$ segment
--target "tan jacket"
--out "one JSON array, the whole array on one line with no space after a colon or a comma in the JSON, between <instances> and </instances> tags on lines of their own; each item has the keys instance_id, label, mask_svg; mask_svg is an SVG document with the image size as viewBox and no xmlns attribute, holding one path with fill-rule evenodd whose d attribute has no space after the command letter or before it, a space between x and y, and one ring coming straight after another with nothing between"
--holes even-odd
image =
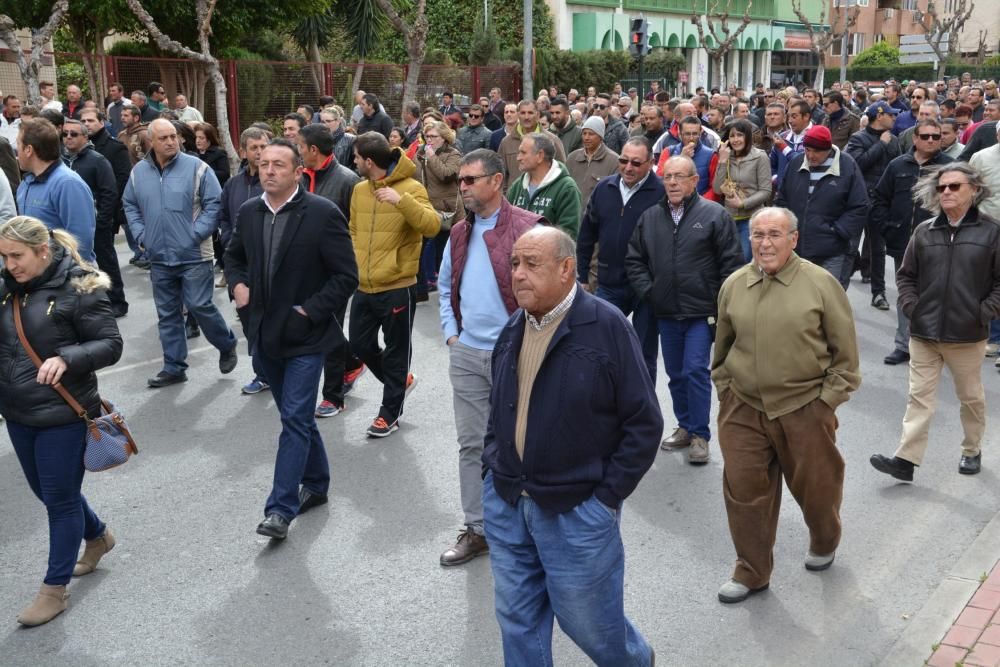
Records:
<instances>
[{"instance_id":1,"label":"tan jacket","mask_svg":"<svg viewBox=\"0 0 1000 667\"><path fill-rule=\"evenodd\" d=\"M729 207L723 197L720 201L734 219L747 219L757 210L770 203L772 195L772 185L770 159L767 154L755 147L751 147L750 151L746 156L740 157L731 156L726 164L719 163L716 169L713 185L714 192L720 195L724 195L722 188L727 176L738 184L743 194L743 205L737 209Z\"/></svg>"},{"instance_id":2,"label":"tan jacket","mask_svg":"<svg viewBox=\"0 0 1000 667\"><path fill-rule=\"evenodd\" d=\"M127 147L130 159L133 166L145 158L151 147L151 141L148 131L148 124L141 123L129 129L122 130L116 138Z\"/></svg>"},{"instance_id":3,"label":"tan jacket","mask_svg":"<svg viewBox=\"0 0 1000 667\"><path fill-rule=\"evenodd\" d=\"M505 165L505 171L504 192L506 193L509 185L523 173L518 166L517 156L523 133L522 127L518 123L513 132L504 137L498 148L498 152ZM550 132L542 130L539 125L535 128L554 142L555 148L555 159L565 164L567 157L562 142L558 137Z\"/></svg>"},{"instance_id":4,"label":"tan jacket","mask_svg":"<svg viewBox=\"0 0 1000 667\"><path fill-rule=\"evenodd\" d=\"M711 377L720 395L728 389L738 398L773 419L792 412L819 398L834 409L849 398L849 394L860 386L859 355L852 309L842 286L828 271L793 254L785 266L774 276L765 275L751 262L735 272L723 283L719 297L719 312Z\"/></svg>"},{"instance_id":5,"label":"tan jacket","mask_svg":"<svg viewBox=\"0 0 1000 667\"><path fill-rule=\"evenodd\" d=\"M414 160L416 171L415 178L425 186L431 204L436 211L457 212L456 221L464 217L464 210L459 193L458 177L462 154L454 147L449 145L433 156L426 156L426 145L417 150Z\"/></svg>"},{"instance_id":6,"label":"tan jacket","mask_svg":"<svg viewBox=\"0 0 1000 667\"><path fill-rule=\"evenodd\" d=\"M580 148L570 153L566 161L566 165L580 192L582 204L582 209L585 209L595 186L602 179L618 172L618 154L608 148L605 144L601 143L593 157L588 160L585 148Z\"/></svg>"}]
</instances>

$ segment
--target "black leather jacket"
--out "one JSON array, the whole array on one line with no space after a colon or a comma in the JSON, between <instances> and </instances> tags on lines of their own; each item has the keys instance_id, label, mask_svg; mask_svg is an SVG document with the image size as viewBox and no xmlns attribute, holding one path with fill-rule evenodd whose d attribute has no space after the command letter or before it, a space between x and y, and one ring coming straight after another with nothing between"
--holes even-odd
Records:
<instances>
[{"instance_id":1,"label":"black leather jacket","mask_svg":"<svg viewBox=\"0 0 1000 667\"><path fill-rule=\"evenodd\" d=\"M940 152L921 166L917 161L912 150L890 162L872 193L872 207L870 213L870 221L877 226L885 240L887 254L892 257L899 257L904 253L912 232L919 223L930 218L932 214L921 208L913 198L912 191L919 177L924 174L929 168L952 162L952 158Z\"/></svg>"},{"instance_id":2,"label":"black leather jacket","mask_svg":"<svg viewBox=\"0 0 1000 667\"><path fill-rule=\"evenodd\" d=\"M21 316L26 338L42 360L59 355L68 365L61 383L92 416L100 415L100 400L95 370L115 364L121 356L123 344L106 292L109 281L106 275L89 273L80 268L61 247L55 247L51 265L42 275L21 285L5 270L0 274L0 412L9 421L37 428L60 426L73 423L79 418L53 388L36 382L37 369L19 342L13 318L14 293L21 298Z\"/></svg>"},{"instance_id":3,"label":"black leather jacket","mask_svg":"<svg viewBox=\"0 0 1000 667\"><path fill-rule=\"evenodd\" d=\"M915 337L944 343L966 343L982 341L988 338L990 321L1000 317L1000 222L972 207L957 228L952 230L944 214L920 224L914 232L897 275L898 306L910 319L910 334Z\"/></svg>"}]
</instances>

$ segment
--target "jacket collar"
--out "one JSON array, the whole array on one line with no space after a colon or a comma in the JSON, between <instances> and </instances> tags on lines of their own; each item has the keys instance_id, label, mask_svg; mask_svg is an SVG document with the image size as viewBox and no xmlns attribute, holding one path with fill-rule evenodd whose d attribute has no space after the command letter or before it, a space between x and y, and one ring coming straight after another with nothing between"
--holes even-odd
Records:
<instances>
[{"instance_id":1,"label":"jacket collar","mask_svg":"<svg viewBox=\"0 0 1000 667\"><path fill-rule=\"evenodd\" d=\"M553 160L549 170L537 186L536 193L542 189L548 186L560 178L564 169L558 160ZM526 192L529 188L530 178L530 173L525 172L522 177L522 186Z\"/></svg>"},{"instance_id":2,"label":"jacket collar","mask_svg":"<svg viewBox=\"0 0 1000 667\"><path fill-rule=\"evenodd\" d=\"M790 285L799 271L802 261L800 257L793 251L789 259L779 272L773 276L773 279L786 286ZM758 267L754 261L750 266L747 276L747 288L764 281L765 274Z\"/></svg>"},{"instance_id":3,"label":"jacket collar","mask_svg":"<svg viewBox=\"0 0 1000 667\"><path fill-rule=\"evenodd\" d=\"M57 168L63 164L60 158L53 162L40 174L36 176L32 174L32 178L35 183L45 183Z\"/></svg>"},{"instance_id":4,"label":"jacket collar","mask_svg":"<svg viewBox=\"0 0 1000 667\"><path fill-rule=\"evenodd\" d=\"M958 227L963 227L980 224L979 219L979 212L976 206L973 205L965 215ZM936 229L946 228L950 227L947 216L943 212L933 219L930 227Z\"/></svg>"},{"instance_id":5,"label":"jacket collar","mask_svg":"<svg viewBox=\"0 0 1000 667\"><path fill-rule=\"evenodd\" d=\"M841 176L841 171L840 150L836 145L832 145L832 163L825 173L831 176ZM799 168L799 171L809 171L810 167L804 153L802 163Z\"/></svg>"},{"instance_id":6,"label":"jacket collar","mask_svg":"<svg viewBox=\"0 0 1000 667\"><path fill-rule=\"evenodd\" d=\"M572 305L566 315L559 324L546 351L546 357L561 339L570 333L574 327L594 322L597 318L597 298L584 290L578 288ZM515 357L519 356L525 328L528 324L523 309L519 307L505 326L509 333L509 338L515 351Z\"/></svg>"}]
</instances>

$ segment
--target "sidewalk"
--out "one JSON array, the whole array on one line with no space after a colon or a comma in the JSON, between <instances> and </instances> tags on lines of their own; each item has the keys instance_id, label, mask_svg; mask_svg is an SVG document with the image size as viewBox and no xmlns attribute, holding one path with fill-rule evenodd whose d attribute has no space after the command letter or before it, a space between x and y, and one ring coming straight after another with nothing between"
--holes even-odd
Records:
<instances>
[{"instance_id":1,"label":"sidewalk","mask_svg":"<svg viewBox=\"0 0 1000 667\"><path fill-rule=\"evenodd\" d=\"M931 667L953 667L957 664L980 667L1000 667L1000 564L995 564L992 570L957 618L940 643L934 645L936 649L926 663Z\"/></svg>"}]
</instances>

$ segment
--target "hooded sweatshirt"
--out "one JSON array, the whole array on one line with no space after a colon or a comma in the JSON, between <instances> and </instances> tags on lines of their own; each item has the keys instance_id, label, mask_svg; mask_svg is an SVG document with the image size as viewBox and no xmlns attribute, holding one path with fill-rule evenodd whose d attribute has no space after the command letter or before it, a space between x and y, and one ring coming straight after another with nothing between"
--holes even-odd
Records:
<instances>
[{"instance_id":1,"label":"hooded sweatshirt","mask_svg":"<svg viewBox=\"0 0 1000 667\"><path fill-rule=\"evenodd\" d=\"M579 189L566 167L560 162L554 160L548 172L532 192L529 188L530 173L526 173L512 182L508 194L509 201L515 206L542 216L550 223L564 230L575 240L578 234L581 214L581 202Z\"/></svg>"}]
</instances>

